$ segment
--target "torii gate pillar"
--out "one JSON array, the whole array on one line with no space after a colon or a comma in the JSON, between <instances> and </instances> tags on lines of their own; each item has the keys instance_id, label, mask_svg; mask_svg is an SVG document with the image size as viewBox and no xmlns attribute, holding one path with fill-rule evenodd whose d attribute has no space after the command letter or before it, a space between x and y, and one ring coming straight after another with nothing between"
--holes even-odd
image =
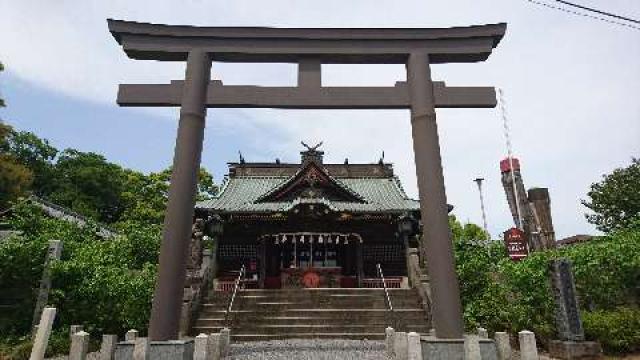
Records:
<instances>
[{"instance_id":1,"label":"torii gate pillar","mask_svg":"<svg viewBox=\"0 0 640 360\"><path fill-rule=\"evenodd\" d=\"M149 338L154 339L176 339L180 320L186 271L186 263L192 226L204 135L206 110L206 95L210 77L211 59L205 51L193 50L188 54L179 120L168 199L167 209L165 214L159 262L159 271L150 321Z\"/></svg>"},{"instance_id":2,"label":"torii gate pillar","mask_svg":"<svg viewBox=\"0 0 640 360\"><path fill-rule=\"evenodd\" d=\"M458 280L455 270L452 244L448 220L448 213L435 109L429 57L427 53L411 53L407 63L407 80L409 87L411 106L411 119L413 143L421 213L423 225L422 255L426 256L434 311L432 316L438 338L461 338L463 330L462 312Z\"/></svg>"}]
</instances>

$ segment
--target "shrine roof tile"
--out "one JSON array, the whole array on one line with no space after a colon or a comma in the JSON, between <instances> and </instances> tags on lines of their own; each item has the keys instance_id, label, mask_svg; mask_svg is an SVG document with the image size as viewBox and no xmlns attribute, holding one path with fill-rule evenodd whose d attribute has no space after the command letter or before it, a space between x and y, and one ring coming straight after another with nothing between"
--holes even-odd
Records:
<instances>
[{"instance_id":1,"label":"shrine roof tile","mask_svg":"<svg viewBox=\"0 0 640 360\"><path fill-rule=\"evenodd\" d=\"M334 201L322 198L299 198L292 201L264 202L255 202L263 195L280 186L290 178L288 176L282 177L270 176L266 177L256 176L236 176L228 179L221 189L217 197L196 204L196 209L207 210L219 213L242 213L288 211L298 204L305 203L321 203L335 211L345 211L361 213L384 212L391 212L395 213L419 210L419 201L408 198L396 177L378 178L338 178L339 182L364 200L364 203L340 201Z\"/></svg>"}]
</instances>

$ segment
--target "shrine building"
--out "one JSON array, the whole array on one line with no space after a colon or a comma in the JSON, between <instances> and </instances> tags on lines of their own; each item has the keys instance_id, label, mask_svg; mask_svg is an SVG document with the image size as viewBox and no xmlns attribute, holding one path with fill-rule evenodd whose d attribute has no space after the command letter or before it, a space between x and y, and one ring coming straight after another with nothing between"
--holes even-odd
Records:
<instances>
[{"instance_id":1,"label":"shrine building","mask_svg":"<svg viewBox=\"0 0 640 360\"><path fill-rule=\"evenodd\" d=\"M406 195L392 165L383 161L368 164L324 163L322 150L305 145L306 150L301 152L301 163L262 162L256 163L241 161L228 164L229 171L216 198L196 203L196 218L208 227L215 222L222 229L216 241L216 260L215 289L228 291L232 286L240 268L245 265L247 287L260 289L313 288L320 287L335 288L380 287L378 264L384 273L387 287L407 287L407 247L415 241L419 228L419 202Z\"/></svg>"}]
</instances>

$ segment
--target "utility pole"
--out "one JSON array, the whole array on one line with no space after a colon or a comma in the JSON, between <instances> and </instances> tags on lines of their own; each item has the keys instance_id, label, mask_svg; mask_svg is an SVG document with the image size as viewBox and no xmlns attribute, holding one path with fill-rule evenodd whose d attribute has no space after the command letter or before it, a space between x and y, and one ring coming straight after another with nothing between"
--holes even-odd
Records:
<instances>
[{"instance_id":1,"label":"utility pole","mask_svg":"<svg viewBox=\"0 0 640 360\"><path fill-rule=\"evenodd\" d=\"M477 183L480 199L481 210L482 214L483 226L485 233L490 236L488 229L488 227L485 208L484 202L484 198L482 188L482 181L484 181L484 178L477 178L473 180Z\"/></svg>"}]
</instances>

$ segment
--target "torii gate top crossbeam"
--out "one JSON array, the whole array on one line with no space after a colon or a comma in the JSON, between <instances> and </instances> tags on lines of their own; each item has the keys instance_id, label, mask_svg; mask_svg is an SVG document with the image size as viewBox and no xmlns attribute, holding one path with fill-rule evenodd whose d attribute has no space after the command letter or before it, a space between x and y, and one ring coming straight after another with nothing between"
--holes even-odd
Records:
<instances>
[{"instance_id":1,"label":"torii gate top crossbeam","mask_svg":"<svg viewBox=\"0 0 640 360\"><path fill-rule=\"evenodd\" d=\"M144 60L185 61L190 50L199 49L208 52L214 61L240 62L298 62L305 57L312 57L324 63L406 63L409 54L416 51L428 52L431 63L473 62L486 60L505 34L506 28L505 23L464 27L440 28L367 28L351 29L329 28L274 28L252 27L208 27L176 26L133 22L109 19L108 24L111 33L130 58Z\"/></svg>"}]
</instances>

